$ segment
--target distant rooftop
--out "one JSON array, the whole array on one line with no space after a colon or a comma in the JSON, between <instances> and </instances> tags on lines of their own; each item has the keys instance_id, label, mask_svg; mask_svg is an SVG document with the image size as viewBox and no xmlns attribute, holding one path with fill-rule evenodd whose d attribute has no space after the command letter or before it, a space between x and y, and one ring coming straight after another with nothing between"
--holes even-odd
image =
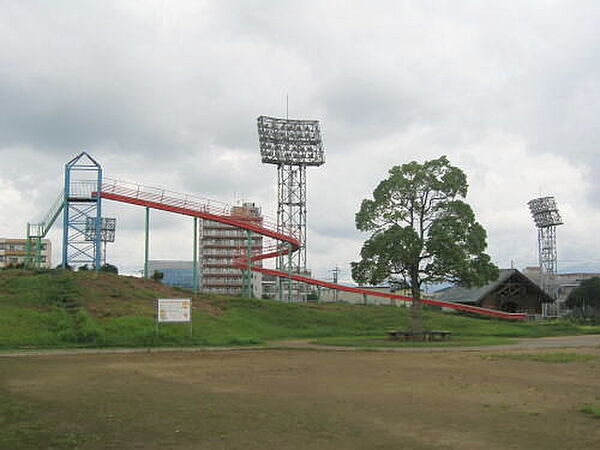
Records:
<instances>
[{"instance_id":1,"label":"distant rooftop","mask_svg":"<svg viewBox=\"0 0 600 450\"><path fill-rule=\"evenodd\" d=\"M522 280L530 283L532 287L547 297L546 301L551 301L553 300L528 278L516 269L500 269L500 271L498 279L480 287L475 287L469 288L461 286L453 286L438 291L433 294L434 298L444 301L473 304L479 302L487 295L496 289L500 285L508 280L511 276L516 275Z\"/></svg>"}]
</instances>

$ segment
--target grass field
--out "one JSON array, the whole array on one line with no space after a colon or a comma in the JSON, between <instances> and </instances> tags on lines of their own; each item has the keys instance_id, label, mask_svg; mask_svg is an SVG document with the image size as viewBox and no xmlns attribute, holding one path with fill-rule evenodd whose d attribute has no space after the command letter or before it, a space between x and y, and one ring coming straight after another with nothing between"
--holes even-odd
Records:
<instances>
[{"instance_id":1,"label":"grass field","mask_svg":"<svg viewBox=\"0 0 600 450\"><path fill-rule=\"evenodd\" d=\"M54 270L37 273L17 270L0 270L0 349L51 347L169 346L178 345L249 345L284 339L313 338L338 345L372 346L376 344L393 345L382 340L386 330L407 328L408 320L405 308L340 304L298 304L207 295L193 295L188 291L171 288L150 280L101 273ZM453 331L453 340L443 345L490 345L509 342L512 338L568 335L569 334L600 333L600 327L586 327L567 322L551 322L542 324L518 323L473 318L430 310L424 312L426 327ZM163 325L157 338L155 323L155 300L160 297L193 297L193 337L189 338L187 325Z\"/></svg>"},{"instance_id":2,"label":"grass field","mask_svg":"<svg viewBox=\"0 0 600 450\"><path fill-rule=\"evenodd\" d=\"M0 352L0 449L247 449L506 449L600 449L599 407L600 347L565 351L461 352L427 353L411 352L262 350L158 353L149 349L141 353L26 356L15 357ZM294 304L204 295L193 296L194 336L188 338L186 325L164 326L158 339L155 334L154 303L158 297L188 297L192 294L148 280L87 272L72 273L59 270L36 273L24 271L0 271L0 348L7 350L15 348L210 345L248 345L276 340L307 339L320 343L367 348L404 345L426 346L432 344L386 341L385 329L408 327L405 308L336 304ZM517 338L597 333L600 329L564 322L536 324L487 320L426 310L426 327L453 331L453 340L441 344L450 346L506 344Z\"/></svg>"},{"instance_id":3,"label":"grass field","mask_svg":"<svg viewBox=\"0 0 600 450\"><path fill-rule=\"evenodd\" d=\"M559 352L531 351L528 357L491 358L496 352L405 353L255 350L220 352L112 354L102 355L0 357L0 448L5 449L243 449L458 449L462 450L481 449L600 449L600 429L597 418L600 410L600 348L570 351L563 357L556 357Z\"/></svg>"},{"instance_id":4,"label":"grass field","mask_svg":"<svg viewBox=\"0 0 600 450\"><path fill-rule=\"evenodd\" d=\"M594 405L587 403L589 404L586 404L580 408L580 411L584 413L592 416L596 418L596 419L600 419L600 406L594 406Z\"/></svg>"}]
</instances>

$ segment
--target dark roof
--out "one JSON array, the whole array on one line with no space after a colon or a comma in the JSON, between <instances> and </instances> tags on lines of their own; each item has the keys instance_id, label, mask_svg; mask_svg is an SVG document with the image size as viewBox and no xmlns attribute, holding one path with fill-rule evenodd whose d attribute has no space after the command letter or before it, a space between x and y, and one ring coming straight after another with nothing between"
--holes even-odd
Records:
<instances>
[{"instance_id":1,"label":"dark roof","mask_svg":"<svg viewBox=\"0 0 600 450\"><path fill-rule=\"evenodd\" d=\"M509 279L513 275L518 274L518 277L526 281L535 289L547 297L542 301L549 302L553 300L534 283L516 269L500 269L498 279L480 287L469 288L458 286L449 287L433 293L434 298L439 300L452 302L473 304L477 303L503 283Z\"/></svg>"}]
</instances>

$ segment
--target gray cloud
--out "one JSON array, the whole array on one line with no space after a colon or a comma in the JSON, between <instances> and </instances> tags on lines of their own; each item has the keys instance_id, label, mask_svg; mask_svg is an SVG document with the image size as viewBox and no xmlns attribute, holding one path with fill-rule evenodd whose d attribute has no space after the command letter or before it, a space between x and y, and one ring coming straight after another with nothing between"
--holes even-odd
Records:
<instances>
[{"instance_id":1,"label":"gray cloud","mask_svg":"<svg viewBox=\"0 0 600 450\"><path fill-rule=\"evenodd\" d=\"M317 1L306 4L282 1L178 2L132 1L102 2L6 2L0 20L0 154L11 163L0 167L0 176L41 215L59 188L63 164L84 147L104 164L107 174L176 190L191 191L229 202L242 197L262 204L265 211L274 212L276 168L260 165L255 121L258 114L285 115L284 95L289 94L291 116L321 118L328 157L327 165L309 172L309 225L314 240L308 254L316 268L328 267L338 254L345 261L353 259L362 238L354 229L353 215L391 165L447 154L469 173L475 206L487 227L494 258L506 265L511 258L535 264L535 248L523 200L543 189L575 211L564 231L564 254L569 260L590 259L598 244L576 246L576 236L596 228L600 201L600 154L596 149L600 136L595 113L600 108L598 2L505 2L487 5L480 2L344 2ZM141 232L136 213L117 209L129 237ZM167 241L180 222L157 218L157 240ZM113 253L130 266L136 266L128 245ZM6 232L21 233L24 223L7 225ZM499 197L507 199L494 211L486 204ZM506 226L501 217L510 217L514 225ZM565 173L586 183L563 178Z\"/></svg>"}]
</instances>

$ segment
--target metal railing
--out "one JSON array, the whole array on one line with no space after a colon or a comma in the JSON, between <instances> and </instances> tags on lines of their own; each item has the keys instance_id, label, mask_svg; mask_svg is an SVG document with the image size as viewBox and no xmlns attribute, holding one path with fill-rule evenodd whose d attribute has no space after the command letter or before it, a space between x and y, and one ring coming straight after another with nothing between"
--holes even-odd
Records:
<instances>
[{"instance_id":1,"label":"metal railing","mask_svg":"<svg viewBox=\"0 0 600 450\"><path fill-rule=\"evenodd\" d=\"M297 237L288 230L280 230L272 219L256 217L255 224L249 217L236 216L231 205L194 195L175 192L114 179L105 179L102 188L102 195L107 194L107 198L124 202L138 204L160 209L171 210L178 213L191 215L195 212L203 213L206 219L211 220L210 215L217 221L252 230L260 234L268 235L275 240L274 244L265 246L260 253L241 246L237 254L233 256L232 267L239 269L255 271L318 286L373 296L384 297L406 301L413 301L410 297L395 294L372 291L366 289L341 285L314 279L298 274L288 273L259 266L257 262L265 259L284 255L296 250L300 244ZM428 299L421 299L422 303L451 308L458 310L502 318L525 319L527 314L514 314L461 304ZM290 238L296 241L294 246Z\"/></svg>"},{"instance_id":2,"label":"metal railing","mask_svg":"<svg viewBox=\"0 0 600 450\"><path fill-rule=\"evenodd\" d=\"M280 229L277 225L277 221L268 216L241 216L234 214L234 210L237 206L207 198L197 195L177 192L127 181L109 178L105 178L102 185L102 192L108 193L161 204L219 216L238 218L242 221L252 222L256 219L256 224L262 228L280 233L297 239L297 236L289 230L285 229Z\"/></svg>"},{"instance_id":3,"label":"metal railing","mask_svg":"<svg viewBox=\"0 0 600 450\"><path fill-rule=\"evenodd\" d=\"M58 216L62 210L64 206L64 196L61 192L52 204L49 210L41 222L37 223L28 223L28 238L44 238L52 226Z\"/></svg>"}]
</instances>

